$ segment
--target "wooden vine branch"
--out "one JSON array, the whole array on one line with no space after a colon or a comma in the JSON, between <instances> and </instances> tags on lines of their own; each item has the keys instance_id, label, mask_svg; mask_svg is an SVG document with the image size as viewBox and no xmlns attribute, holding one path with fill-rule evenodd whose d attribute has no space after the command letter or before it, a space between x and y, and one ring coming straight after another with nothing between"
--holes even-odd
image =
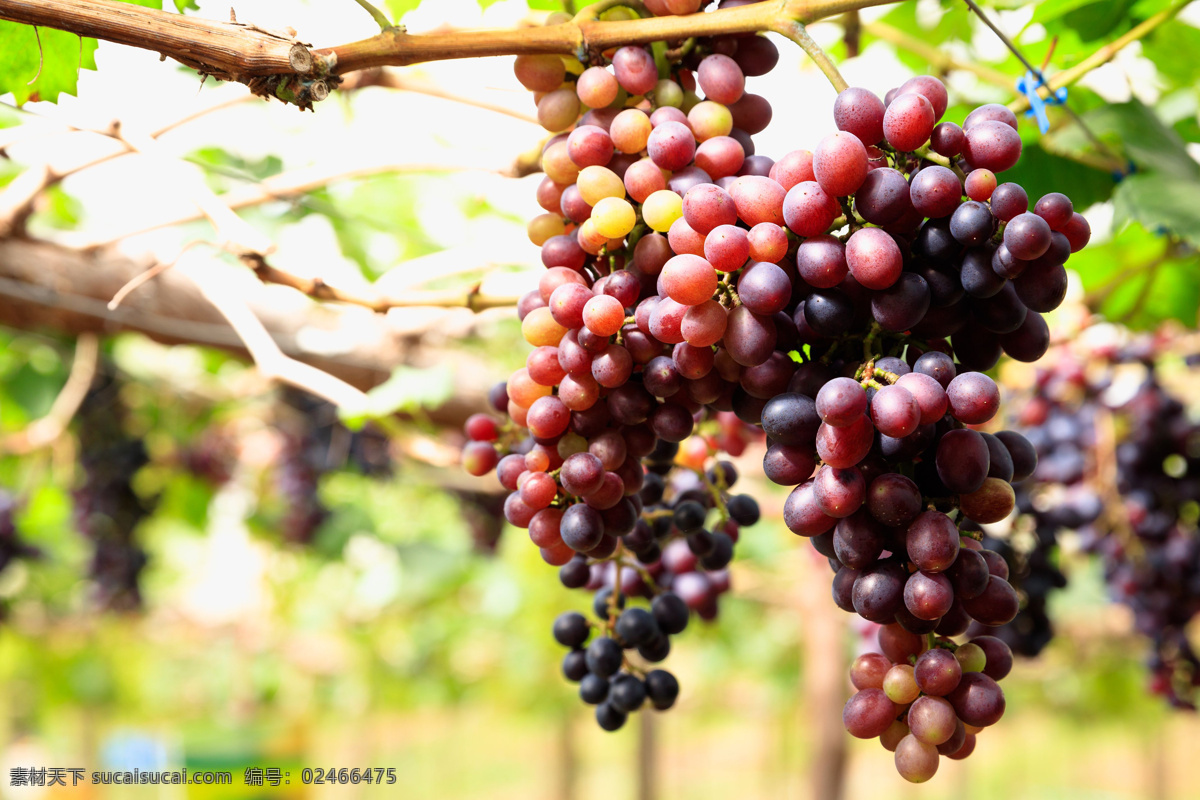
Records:
<instances>
[{"instance_id":1,"label":"wooden vine branch","mask_svg":"<svg viewBox=\"0 0 1200 800\"><path fill-rule=\"evenodd\" d=\"M276 32L237 22L221 22L107 0L0 0L0 19L47 27L154 51L218 78L243 81L251 77L290 73L308 74L314 67L310 51L287 32Z\"/></svg>"},{"instance_id":2,"label":"wooden vine branch","mask_svg":"<svg viewBox=\"0 0 1200 800\"><path fill-rule=\"evenodd\" d=\"M54 28L157 52L214 77L246 83L259 94L271 93L304 106L325 96L337 75L372 67L401 66L430 61L488 56L545 53L582 56L617 46L704 36L782 30L853 10L886 4L895 0L774 0L706 13L627 20L580 19L550 26L503 30L474 30L411 35L397 27L367 39L324 49L311 49L293 38L291 32L275 32L244 23L206 20L108 0L0 0L0 19Z\"/></svg>"},{"instance_id":3,"label":"wooden vine branch","mask_svg":"<svg viewBox=\"0 0 1200 800\"><path fill-rule=\"evenodd\" d=\"M364 295L335 287L318 278L304 278L272 266L261 254L247 253L241 256L241 260L265 283L287 286L317 300L338 302L365 307L377 312L385 312L393 308L419 307L464 308L477 312L485 309L516 306L520 298L515 296L482 295L480 284L476 283L468 287L448 290L407 290L402 298L379 295Z\"/></svg>"}]
</instances>

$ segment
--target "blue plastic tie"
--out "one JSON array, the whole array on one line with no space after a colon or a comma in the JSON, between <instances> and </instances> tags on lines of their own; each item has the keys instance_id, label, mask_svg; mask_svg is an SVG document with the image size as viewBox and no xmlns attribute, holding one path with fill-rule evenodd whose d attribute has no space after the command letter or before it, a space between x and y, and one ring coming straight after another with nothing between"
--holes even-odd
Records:
<instances>
[{"instance_id":1,"label":"blue plastic tie","mask_svg":"<svg viewBox=\"0 0 1200 800\"><path fill-rule=\"evenodd\" d=\"M1026 111L1026 115L1035 117L1040 133L1045 134L1049 129L1049 122L1046 112L1046 105L1065 105L1067 98L1068 92L1066 87L1061 87L1048 97L1043 99L1038 90L1045 85L1043 76L1039 73L1027 72L1024 77L1019 78L1016 85L1017 91L1027 98L1030 108Z\"/></svg>"}]
</instances>

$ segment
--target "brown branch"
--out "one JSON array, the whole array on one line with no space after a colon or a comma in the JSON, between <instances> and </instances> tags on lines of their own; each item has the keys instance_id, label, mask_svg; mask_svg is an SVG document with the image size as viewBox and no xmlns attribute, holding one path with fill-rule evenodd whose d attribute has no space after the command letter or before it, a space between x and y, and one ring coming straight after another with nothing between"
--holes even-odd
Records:
<instances>
[{"instance_id":1,"label":"brown branch","mask_svg":"<svg viewBox=\"0 0 1200 800\"><path fill-rule=\"evenodd\" d=\"M252 355L226 318L210 305L188 277L172 268L125 299L116 311L106 308L110 299L128 280L145 271L147 264L110 251L83 252L45 241L0 239L0 326L73 337L90 332L104 337L132 331L165 345L197 345L219 349L246 360ZM268 290L243 277L236 290L286 356L314 367L364 391L387 380L397 365L429 366L454 362L455 392L451 400L426 416L440 426L459 427L470 414L479 411L495 373L488 365L456 348L443 350L425 340L427 331L455 338L470 336L488 323L465 312L447 311L419 321L405 316L373 314L356 307L312 302L300 296ZM233 275L228 265L212 265Z\"/></svg>"},{"instance_id":2,"label":"brown branch","mask_svg":"<svg viewBox=\"0 0 1200 800\"><path fill-rule=\"evenodd\" d=\"M805 23L866 7L886 4L892 0L772 0L708 13L627 20L574 20L556 25L508 30L480 30L417 34L392 29L365 40L313 51L284 33L269 32L255 26L206 20L105 0L0 0L0 19L54 28L154 51L212 76L246 83L262 95L286 84L288 77L319 78L328 71L338 75L376 66L400 66L436 60L537 53L582 54L621 45L770 30L794 22ZM320 97L314 84L311 97L300 97L301 105ZM261 83L266 78L277 78L275 85ZM329 88L318 80L322 94Z\"/></svg>"},{"instance_id":3,"label":"brown branch","mask_svg":"<svg viewBox=\"0 0 1200 800\"><path fill-rule=\"evenodd\" d=\"M219 78L243 81L249 77L294 73L307 74L313 70L313 59L308 50L285 32L275 32L237 22L221 22L107 0L0 0L0 18L23 23L58 29L96 38L160 52L202 72Z\"/></svg>"},{"instance_id":4,"label":"brown branch","mask_svg":"<svg viewBox=\"0 0 1200 800\"><path fill-rule=\"evenodd\" d=\"M287 356L249 305L229 282L210 270L190 263L180 263L175 268L197 286L203 296L227 321L249 353L259 371L264 377L302 389L339 407L365 408L368 399L365 393L339 378L318 368Z\"/></svg>"},{"instance_id":5,"label":"brown branch","mask_svg":"<svg viewBox=\"0 0 1200 800\"><path fill-rule=\"evenodd\" d=\"M8 435L0 441L0 453L22 455L52 444L62 435L80 407L94 378L98 361L99 345L97 336L92 333L83 333L77 339L74 359L67 380L46 415L36 420L20 431Z\"/></svg>"},{"instance_id":6,"label":"brown branch","mask_svg":"<svg viewBox=\"0 0 1200 800\"><path fill-rule=\"evenodd\" d=\"M147 265L107 251L87 253L45 242L11 239L0 242L0 325L29 330L52 330L74 336L84 333L112 335L125 331L139 332L163 344L196 344L224 349L246 357L248 352L224 318L209 306L191 282L171 269L124 300L117 310L108 310L108 302L131 278L144 272ZM316 304L303 308L278 303L253 291L248 296L255 315L262 319L284 352L333 374L362 389L386 380L394 365L403 361L405 342L391 330L385 317L346 312L354 310ZM307 331L345 342L345 349L335 353L309 349Z\"/></svg>"},{"instance_id":7,"label":"brown branch","mask_svg":"<svg viewBox=\"0 0 1200 800\"><path fill-rule=\"evenodd\" d=\"M365 307L379 313L385 312L393 308L418 307L435 307L448 308L463 307L476 312L492 308L515 306L520 298L516 296L495 296L482 294L478 283L464 289L421 291L409 290L404 297L368 296L333 287L319 278L311 279L303 278L270 265L262 255L255 253L249 253L241 255L241 260L265 283L287 286L317 300L339 302Z\"/></svg>"}]
</instances>

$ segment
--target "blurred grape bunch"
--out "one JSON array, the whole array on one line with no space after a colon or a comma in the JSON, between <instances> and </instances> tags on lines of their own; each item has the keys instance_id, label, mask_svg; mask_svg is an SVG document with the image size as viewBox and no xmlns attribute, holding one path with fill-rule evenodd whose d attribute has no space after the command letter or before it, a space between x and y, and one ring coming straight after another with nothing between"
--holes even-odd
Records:
<instances>
[{"instance_id":1,"label":"blurred grape bunch","mask_svg":"<svg viewBox=\"0 0 1200 800\"><path fill-rule=\"evenodd\" d=\"M476 552L490 555L495 553L498 547L504 524L503 510L507 494L470 491L466 490L450 490L460 504L460 514L469 529L473 547Z\"/></svg>"},{"instance_id":2,"label":"blurred grape bunch","mask_svg":"<svg viewBox=\"0 0 1200 800\"><path fill-rule=\"evenodd\" d=\"M1068 347L1055 348L1048 359L1050 366L1039 371L1034 395L1018 415L1024 432L1039 454L1039 465L1033 476L1017 487L1019 518L1015 529L1023 534L987 544L1004 556L1025 602L1016 620L993 633L1022 655L1037 655L1054 635L1045 609L1050 591L1066 585L1054 562L1059 530L1078 530L1085 549L1102 557L1112 598L1131 608L1136 629L1154 643L1148 663L1151 690L1179 708L1195 709L1195 690L1200 684L1200 661L1187 635L1187 626L1200 611L1200 424L1189 417L1185 406L1164 388L1159 372L1170 337L1140 337L1120 346L1108 344L1088 350L1086 359ZM1183 362L1194 372L1198 360L1191 354Z\"/></svg>"},{"instance_id":3,"label":"blurred grape bunch","mask_svg":"<svg viewBox=\"0 0 1200 800\"><path fill-rule=\"evenodd\" d=\"M381 478L391 476L393 468L386 435L369 425L358 431L351 431L338 420L336 409L330 404L300 390L287 389L282 394L275 420L276 430L282 438L272 478L275 491L284 501L284 510L278 524L281 537L288 542L310 544L330 512L320 500L318 490L321 477L329 471L352 468L369 477Z\"/></svg>"},{"instance_id":4,"label":"blurred grape bunch","mask_svg":"<svg viewBox=\"0 0 1200 800\"><path fill-rule=\"evenodd\" d=\"M15 517L19 507L17 497L6 489L0 489L0 574L17 559L37 559L42 555L40 550L22 541L18 534ZM0 609L0 615L4 610Z\"/></svg>"},{"instance_id":5,"label":"blurred grape bunch","mask_svg":"<svg viewBox=\"0 0 1200 800\"><path fill-rule=\"evenodd\" d=\"M79 462L84 479L73 491L75 525L93 544L93 555L88 574L94 583L98 603L105 608L122 611L133 610L141 606L140 576L147 563L146 554L135 539L137 526L151 512L153 503L138 496L132 486L135 475L149 460L143 441L126 433L124 426L126 410L120 396L121 382L111 370L102 366L77 415L75 427L79 445Z\"/></svg>"}]
</instances>

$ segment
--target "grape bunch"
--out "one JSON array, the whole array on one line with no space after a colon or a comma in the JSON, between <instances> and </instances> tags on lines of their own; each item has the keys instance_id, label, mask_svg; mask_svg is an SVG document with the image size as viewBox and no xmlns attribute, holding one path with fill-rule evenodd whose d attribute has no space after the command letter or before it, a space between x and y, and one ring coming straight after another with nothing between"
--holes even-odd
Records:
<instances>
[{"instance_id":1,"label":"grape bunch","mask_svg":"<svg viewBox=\"0 0 1200 800\"><path fill-rule=\"evenodd\" d=\"M942 756L961 761L974 751L978 734L1001 718L1007 704L998 683L1010 672L1014 657L1005 642L984 634L957 645L944 636L930 642L895 622L881 627L878 633L879 652L869 652L857 657L850 667L850 679L857 690L844 707L843 720L848 731L857 738L879 738L883 746L894 754L898 773L910 782L923 782L935 775Z\"/></svg>"},{"instance_id":2,"label":"grape bunch","mask_svg":"<svg viewBox=\"0 0 1200 800\"><path fill-rule=\"evenodd\" d=\"M1187 636L1187 626L1200 611L1200 549L1196 505L1200 500L1200 425L1190 418L1183 404L1166 391L1158 376L1162 346L1169 338L1142 337L1125 343L1078 344L1056 348L1049 366L1038 371L1034 395L1017 418L1041 458L1035 473L1018 491L1020 511L1036 530L1036 545L1023 559L1030 564L1031 579L1025 579L1026 608L1012 623L996 632L1019 652L1036 655L1052 633L1042 622L1045 591L1065 585L1051 566L1049 588L1032 567L1052 558L1058 530L1078 530L1085 548L1101 555L1113 598L1131 608L1136 629L1153 643L1149 664L1151 689L1177 707L1195 709L1196 686L1200 686L1200 660Z\"/></svg>"},{"instance_id":3,"label":"grape bunch","mask_svg":"<svg viewBox=\"0 0 1200 800\"><path fill-rule=\"evenodd\" d=\"M576 555L560 569L560 580L566 587L593 590L593 622L578 612L565 612L554 621L554 640L570 649L563 659L562 672L569 681L578 682L581 700L596 706L595 717L601 728L612 731L622 727L628 716L648 702L657 710L669 709L677 699L680 683L670 671L634 664L624 653L634 650L646 665L662 662L670 652L670 637L685 631L692 611L705 621L717 617L719 596L730 589L729 567L742 525L754 525L759 515L757 504L750 496L727 494L738 475L730 462L720 461L704 474L674 463L678 445L661 441L645 461L646 477L637 497L643 508L632 532L622 536L620 546L631 557L608 558L594 552ZM627 605L627 597L649 599L649 607Z\"/></svg>"},{"instance_id":4,"label":"grape bunch","mask_svg":"<svg viewBox=\"0 0 1200 800\"><path fill-rule=\"evenodd\" d=\"M1028 476L1037 464L1033 449L1019 433L981 433L999 409L999 389L985 373L1003 354L1031 362L1047 351L1050 333L1042 316L1065 298L1067 258L1086 244L1091 231L1065 195L1052 193L1031 204L1022 187L996 179L1021 157L1016 117L1002 105L981 105L960 124L940 120L949 103L945 85L931 76L913 78L880 98L862 87L841 91L832 109L837 132L777 160L755 153L753 137L771 122L770 102L746 91L747 79L767 73L779 58L773 44L759 35L703 37L655 56L651 47L627 46L577 59L546 55L518 56L515 75L534 94L539 121L554 135L544 144L537 200L544 211L527 228L547 271L517 305L529 358L490 399L509 422L483 415L468 421L464 465L477 476L495 469L509 494L504 516L529 532L548 562L583 574L582 563L633 555L650 576L686 547L703 567L711 545L725 562L724 517L738 522L735 497L722 508L719 484L710 479L716 522L697 537L676 519L665 546L638 532L654 511L642 493L651 482L641 460L679 442L678 460L690 462L692 433L732 419L766 432L765 473L771 481L792 488L783 521L831 561L835 603L870 620L931 638L933 649L949 652L972 621L999 627L1015 617L1019 602L996 553L982 549L968 525L1003 520L1016 505L1011 482ZM688 13L700 2L646 4L649 13ZM668 569L673 594L699 582ZM892 720L906 718L906 705L888 702ZM913 779L930 773L927 765L900 771ZM712 435L696 452L728 444Z\"/></svg>"},{"instance_id":5,"label":"grape bunch","mask_svg":"<svg viewBox=\"0 0 1200 800\"><path fill-rule=\"evenodd\" d=\"M17 529L15 516L19 507L18 498L7 490L0 489L0 573L16 560L25 559L36 559L41 557L41 551L37 548L24 542L21 538Z\"/></svg>"},{"instance_id":6,"label":"grape bunch","mask_svg":"<svg viewBox=\"0 0 1200 800\"><path fill-rule=\"evenodd\" d=\"M327 472L352 466L370 477L385 477L391 475L392 465L385 435L371 426L354 432L342 425L332 404L305 392L289 388L281 395L275 426L282 439L276 459L273 480L276 492L283 499L284 509L278 524L283 540L295 543L310 544L330 513L319 497L318 488L321 477Z\"/></svg>"},{"instance_id":7,"label":"grape bunch","mask_svg":"<svg viewBox=\"0 0 1200 800\"><path fill-rule=\"evenodd\" d=\"M83 472L83 481L73 491L75 525L93 544L93 554L89 569L99 604L112 610L125 611L141 607L140 575L147 562L146 554L135 538L138 524L151 512L152 501L142 499L133 489L135 474L150 461L142 439L126 433L124 427L126 410L120 395L121 383L109 370L99 371L76 416L76 433L79 445L79 462Z\"/></svg>"}]
</instances>

